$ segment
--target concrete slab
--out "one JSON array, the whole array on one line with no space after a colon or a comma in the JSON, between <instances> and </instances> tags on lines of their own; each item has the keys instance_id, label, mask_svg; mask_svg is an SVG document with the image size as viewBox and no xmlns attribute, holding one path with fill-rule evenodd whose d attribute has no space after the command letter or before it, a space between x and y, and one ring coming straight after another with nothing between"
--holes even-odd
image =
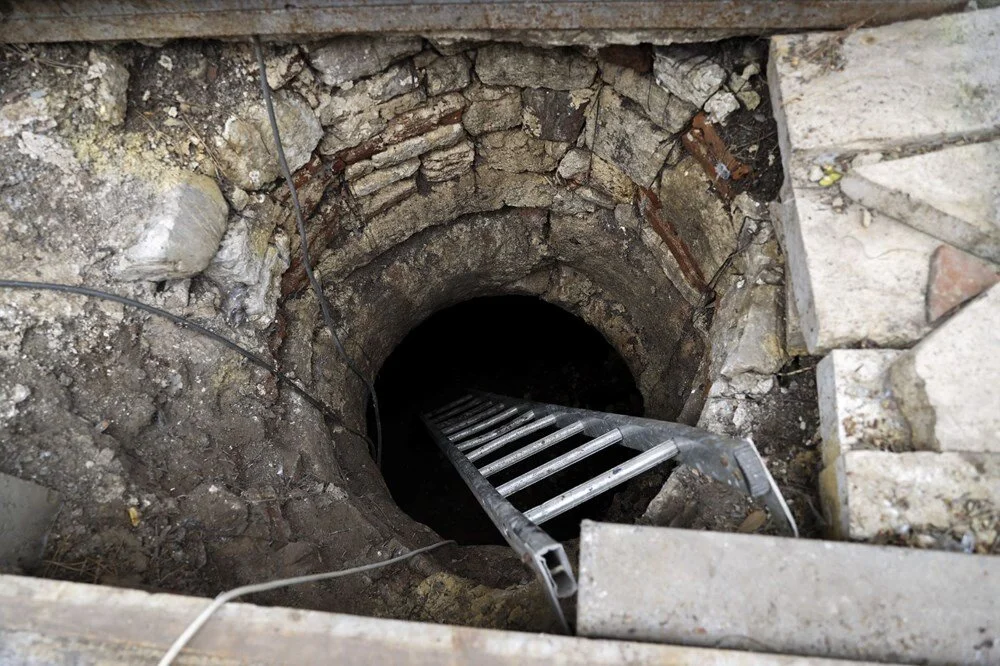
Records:
<instances>
[{"instance_id":1,"label":"concrete slab","mask_svg":"<svg viewBox=\"0 0 1000 666\"><path fill-rule=\"evenodd\" d=\"M928 281L930 258L940 242L887 216L867 213L857 204L834 205L835 192L809 184L796 187L784 223L786 258L796 305L808 349L812 354L868 343L886 347L902 347L920 340L929 330L925 314L925 287Z\"/></svg>"},{"instance_id":2,"label":"concrete slab","mask_svg":"<svg viewBox=\"0 0 1000 666\"><path fill-rule=\"evenodd\" d=\"M909 449L909 428L889 388L889 368L903 353L895 350L834 350L819 363L816 370L823 463L828 467L844 452L855 450L875 450L900 451Z\"/></svg>"},{"instance_id":3,"label":"concrete slab","mask_svg":"<svg viewBox=\"0 0 1000 666\"><path fill-rule=\"evenodd\" d=\"M831 666L845 662L758 654L730 650L647 644L447 626L231 602L218 611L195 637L176 663L204 665L257 664L291 665L339 663L365 665L435 666L446 664L553 666L564 664L670 664L674 666L803 666L816 663ZM209 604L207 599L14 576L0 576L0 663L24 666L96 664L121 665L155 662L182 631Z\"/></svg>"},{"instance_id":4,"label":"concrete slab","mask_svg":"<svg viewBox=\"0 0 1000 666\"><path fill-rule=\"evenodd\" d=\"M996 285L967 305L894 363L891 372L893 391L910 426L914 446L941 451L963 451L1000 453L1000 285Z\"/></svg>"},{"instance_id":5,"label":"concrete slab","mask_svg":"<svg viewBox=\"0 0 1000 666\"><path fill-rule=\"evenodd\" d=\"M581 538L580 588L578 607L578 632L586 636L617 637L695 645L724 645L756 650L928 664L991 663L1000 659L1000 559L895 548L750 535L594 523L585 520Z\"/></svg>"},{"instance_id":6,"label":"concrete slab","mask_svg":"<svg viewBox=\"0 0 1000 666\"><path fill-rule=\"evenodd\" d=\"M996 526L1000 520L1000 455L989 454L918 452L893 453L878 451L847 451L820 474L820 491L824 512L828 518L833 536L854 540L871 539L883 534L905 534L911 532L950 532L960 536L966 532L972 532L978 543L990 543L997 538Z\"/></svg>"},{"instance_id":7,"label":"concrete slab","mask_svg":"<svg viewBox=\"0 0 1000 666\"><path fill-rule=\"evenodd\" d=\"M970 138L996 131L1000 117L1000 48L1000 8L996 8L852 31L773 36L768 74L783 155L805 151L815 153L883 150L900 146Z\"/></svg>"},{"instance_id":8,"label":"concrete slab","mask_svg":"<svg viewBox=\"0 0 1000 666\"><path fill-rule=\"evenodd\" d=\"M900 159L861 165L853 169L840 182L841 189L846 195L865 206L881 212L968 252L995 262L1000 261L1000 141L952 147Z\"/></svg>"},{"instance_id":9,"label":"concrete slab","mask_svg":"<svg viewBox=\"0 0 1000 666\"><path fill-rule=\"evenodd\" d=\"M37 564L44 550L47 534L59 506L59 494L39 485L0 473L0 566L7 567L28 568Z\"/></svg>"}]
</instances>

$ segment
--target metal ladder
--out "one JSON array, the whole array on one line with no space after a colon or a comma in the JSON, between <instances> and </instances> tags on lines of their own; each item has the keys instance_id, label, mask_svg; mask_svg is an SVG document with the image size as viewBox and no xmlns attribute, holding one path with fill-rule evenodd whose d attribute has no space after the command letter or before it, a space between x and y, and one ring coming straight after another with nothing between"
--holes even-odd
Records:
<instances>
[{"instance_id":1,"label":"metal ladder","mask_svg":"<svg viewBox=\"0 0 1000 666\"><path fill-rule=\"evenodd\" d=\"M565 630L569 630L558 599L570 597L576 592L576 580L563 546L541 529L539 525L673 458L762 502L773 517L791 535L798 536L797 527L785 501L751 440L736 440L681 424L532 402L488 393L472 392L421 417L427 429L512 548L538 576ZM506 498L615 444L639 451L634 457L522 513ZM496 487L488 477L576 435L591 437L587 442ZM484 465L475 462L517 441L518 448ZM537 439L529 438L533 433L555 429Z\"/></svg>"}]
</instances>

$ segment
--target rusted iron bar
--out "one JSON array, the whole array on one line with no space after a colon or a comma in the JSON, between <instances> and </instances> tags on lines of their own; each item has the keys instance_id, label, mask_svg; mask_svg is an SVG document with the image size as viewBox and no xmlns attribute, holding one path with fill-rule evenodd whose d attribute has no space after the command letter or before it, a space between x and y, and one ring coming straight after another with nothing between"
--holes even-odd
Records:
<instances>
[{"instance_id":1,"label":"rusted iron bar","mask_svg":"<svg viewBox=\"0 0 1000 666\"><path fill-rule=\"evenodd\" d=\"M280 0L10 0L0 3L0 43L180 38L185 37L237 37L252 34L284 36L374 32L416 32L490 30L716 30L733 34L818 29L841 29L860 21L874 25L962 10L967 0L625 0L597 2L584 0L300 0L292 4Z\"/></svg>"}]
</instances>

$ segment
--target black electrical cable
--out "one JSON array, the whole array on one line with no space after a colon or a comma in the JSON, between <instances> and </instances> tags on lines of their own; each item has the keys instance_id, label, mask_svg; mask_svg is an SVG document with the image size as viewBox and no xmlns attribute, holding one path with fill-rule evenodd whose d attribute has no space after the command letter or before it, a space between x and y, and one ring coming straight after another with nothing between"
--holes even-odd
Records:
<instances>
[{"instance_id":1,"label":"black electrical cable","mask_svg":"<svg viewBox=\"0 0 1000 666\"><path fill-rule=\"evenodd\" d=\"M305 223L293 177L286 159L273 107L270 85L267 81L265 60L259 36L254 35L253 42L259 69L260 84L281 170L287 184L295 213L304 268L312 289L318 299L325 324L332 336L336 349L352 373L362 381L371 397L376 425L376 443L375 458L377 465L381 466L382 450L382 428L378 403L373 384L360 370L348 355L335 328L329 304L321 286L313 272L308 251L308 240Z\"/></svg>"},{"instance_id":2,"label":"black electrical cable","mask_svg":"<svg viewBox=\"0 0 1000 666\"><path fill-rule=\"evenodd\" d=\"M343 422L334 411L320 400L314 397L287 375L276 368L263 358L225 337L188 319L134 299L87 287L53 283L17 280L0 279L0 288L58 292L75 294L114 302L164 318L182 327L190 329L208 338L233 350L249 361L272 374L280 381L297 393L318 410L339 423ZM359 432L349 430L353 433L363 437Z\"/></svg>"}]
</instances>

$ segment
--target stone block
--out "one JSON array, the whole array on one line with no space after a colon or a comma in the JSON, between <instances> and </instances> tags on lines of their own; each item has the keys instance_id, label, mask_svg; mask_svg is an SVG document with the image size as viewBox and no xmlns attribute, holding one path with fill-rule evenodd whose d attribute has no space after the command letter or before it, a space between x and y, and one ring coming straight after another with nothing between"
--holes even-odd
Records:
<instances>
[{"instance_id":1,"label":"stone block","mask_svg":"<svg viewBox=\"0 0 1000 666\"><path fill-rule=\"evenodd\" d=\"M568 147L566 142L545 141L533 137L519 129L488 133L480 137L478 147L479 156L486 167L496 170L515 173L520 172L545 172L555 170Z\"/></svg>"},{"instance_id":2,"label":"stone block","mask_svg":"<svg viewBox=\"0 0 1000 666\"><path fill-rule=\"evenodd\" d=\"M470 83L470 70L471 64L465 56L460 54L453 56L439 58L428 64L425 69L427 92L433 96L464 89Z\"/></svg>"},{"instance_id":3,"label":"stone block","mask_svg":"<svg viewBox=\"0 0 1000 666\"><path fill-rule=\"evenodd\" d=\"M712 123L723 124L729 116L740 108L739 102L733 94L723 89L716 93L705 103L704 108Z\"/></svg>"},{"instance_id":4,"label":"stone block","mask_svg":"<svg viewBox=\"0 0 1000 666\"><path fill-rule=\"evenodd\" d=\"M921 21L911 21L842 33L813 33L772 37L768 77L783 156L790 150L816 152L873 151L906 145L929 144L943 140L972 137L995 129L1000 110L1000 42L1000 8L952 14Z\"/></svg>"},{"instance_id":5,"label":"stone block","mask_svg":"<svg viewBox=\"0 0 1000 666\"><path fill-rule=\"evenodd\" d=\"M511 44L491 44L478 50L475 67L477 75L484 84L494 86L515 86L531 88L548 88L554 90L570 90L586 88L593 82L597 69L596 64L571 49L563 48L544 49Z\"/></svg>"},{"instance_id":6,"label":"stone block","mask_svg":"<svg viewBox=\"0 0 1000 666\"><path fill-rule=\"evenodd\" d=\"M914 447L944 451L992 452L1000 455L1000 331L1000 285L996 285L958 312L895 362L891 372L892 385L902 410L911 428Z\"/></svg>"},{"instance_id":7,"label":"stone block","mask_svg":"<svg viewBox=\"0 0 1000 666\"><path fill-rule=\"evenodd\" d=\"M119 275L122 279L155 281L193 277L207 267L218 249L227 227L228 205L215 181L204 176L188 172L178 172L168 176L162 184L164 190L148 217L138 238L124 253L119 268Z\"/></svg>"},{"instance_id":8,"label":"stone block","mask_svg":"<svg viewBox=\"0 0 1000 666\"><path fill-rule=\"evenodd\" d=\"M416 183L414 177L394 182L373 193L360 201L360 208L363 215L369 217L377 215L407 199L417 191Z\"/></svg>"},{"instance_id":9,"label":"stone block","mask_svg":"<svg viewBox=\"0 0 1000 666\"><path fill-rule=\"evenodd\" d=\"M722 87L727 75L723 68L707 56L700 54L692 47L685 45L674 45L655 49L654 56L654 72L656 83L672 94L700 109Z\"/></svg>"},{"instance_id":10,"label":"stone block","mask_svg":"<svg viewBox=\"0 0 1000 666\"><path fill-rule=\"evenodd\" d=\"M764 285L745 286L746 293L733 295L741 300L734 312L734 318L729 328L732 334L726 346L721 372L725 376L731 378L744 373L772 374L781 369L787 359L784 348L781 315L783 297L780 286ZM730 300L731 296L727 294L724 300ZM723 302L719 308L726 307Z\"/></svg>"},{"instance_id":11,"label":"stone block","mask_svg":"<svg viewBox=\"0 0 1000 666\"><path fill-rule=\"evenodd\" d=\"M640 112L635 104L623 98L609 88L604 86L600 94L598 115L593 141L593 152L609 162L613 163L641 187L648 187L658 174L672 145L671 135L653 123Z\"/></svg>"},{"instance_id":12,"label":"stone block","mask_svg":"<svg viewBox=\"0 0 1000 666\"><path fill-rule=\"evenodd\" d=\"M824 464L830 466L841 453L854 450L882 450L899 452L909 448L909 428L894 398L889 385L889 368L903 353L895 350L833 350L816 367L816 377Z\"/></svg>"},{"instance_id":13,"label":"stone block","mask_svg":"<svg viewBox=\"0 0 1000 666\"><path fill-rule=\"evenodd\" d=\"M381 72L391 64L401 59L419 52L422 48L422 39L418 37L395 37L344 36L336 38L309 53L308 57L313 67L319 72L324 83L331 86L336 86Z\"/></svg>"},{"instance_id":14,"label":"stone block","mask_svg":"<svg viewBox=\"0 0 1000 666\"><path fill-rule=\"evenodd\" d=\"M420 135L393 144L384 150L371 156L370 160L371 164L375 169L379 169L406 161L433 150L453 146L465 137L464 130L460 124L455 123L442 126Z\"/></svg>"},{"instance_id":15,"label":"stone block","mask_svg":"<svg viewBox=\"0 0 1000 666\"><path fill-rule=\"evenodd\" d=\"M1000 265L994 264L960 251L948 245L941 245L932 256L926 297L928 322L933 323L948 312L978 295L1000 281Z\"/></svg>"},{"instance_id":16,"label":"stone block","mask_svg":"<svg viewBox=\"0 0 1000 666\"><path fill-rule=\"evenodd\" d=\"M357 197L369 195L391 184L413 175L420 168L421 162L419 158L415 157L408 160L382 169L376 170L349 183L349 187L352 194Z\"/></svg>"},{"instance_id":17,"label":"stone block","mask_svg":"<svg viewBox=\"0 0 1000 666\"><path fill-rule=\"evenodd\" d=\"M804 335L810 353L821 354L832 349L855 346L865 343L888 347L904 346L920 340L928 329L925 313L925 289L929 274L930 257L939 244L936 240L891 218L876 213L867 215L862 207L852 204L839 208L833 206L834 193L819 187L796 184L783 224L787 264Z\"/></svg>"},{"instance_id":18,"label":"stone block","mask_svg":"<svg viewBox=\"0 0 1000 666\"><path fill-rule=\"evenodd\" d=\"M596 189L620 203L631 204L635 198L636 185L625 173L614 164L603 159L598 155L592 153L590 164L590 184Z\"/></svg>"},{"instance_id":19,"label":"stone block","mask_svg":"<svg viewBox=\"0 0 1000 666\"><path fill-rule=\"evenodd\" d=\"M574 148L569 150L560 162L557 171L558 176L566 180L577 182L584 182L590 169L591 159L591 154L589 151Z\"/></svg>"},{"instance_id":20,"label":"stone block","mask_svg":"<svg viewBox=\"0 0 1000 666\"><path fill-rule=\"evenodd\" d=\"M642 74L633 69L602 61L601 66L602 78L614 88L616 92L628 98L642 107L646 114L655 124L671 133L677 133L683 130L691 120L697 110L695 106L677 97L658 85L651 76Z\"/></svg>"},{"instance_id":21,"label":"stone block","mask_svg":"<svg viewBox=\"0 0 1000 666\"><path fill-rule=\"evenodd\" d=\"M127 68L115 58L96 50L91 50L89 54L90 65L87 70L86 79L97 81L94 99L95 111L99 119L113 126L118 126L124 124L127 108L127 98L128 84L130 76Z\"/></svg>"},{"instance_id":22,"label":"stone block","mask_svg":"<svg viewBox=\"0 0 1000 666\"><path fill-rule=\"evenodd\" d=\"M425 178L431 182L438 182L454 178L471 169L475 156L475 147L471 141L462 141L454 146L426 153L422 158L421 170Z\"/></svg>"},{"instance_id":23,"label":"stone block","mask_svg":"<svg viewBox=\"0 0 1000 666\"><path fill-rule=\"evenodd\" d=\"M544 140L572 142L576 140L583 128L585 120L584 113L587 106L594 97L594 92L589 89L570 91L559 91L540 88L528 88L522 92L523 125L531 135Z\"/></svg>"},{"instance_id":24,"label":"stone block","mask_svg":"<svg viewBox=\"0 0 1000 666\"><path fill-rule=\"evenodd\" d=\"M848 196L869 208L879 211L970 253L995 262L1000 262L1000 176L1000 141L950 147L909 157L856 166L841 182L841 189Z\"/></svg>"},{"instance_id":25,"label":"stone block","mask_svg":"<svg viewBox=\"0 0 1000 666\"><path fill-rule=\"evenodd\" d=\"M577 628L581 636L660 642L678 645L725 646L755 652L782 653L818 657L925 664L990 663L1000 659L1000 562L999 558L769 536L582 522Z\"/></svg>"},{"instance_id":26,"label":"stone block","mask_svg":"<svg viewBox=\"0 0 1000 666\"><path fill-rule=\"evenodd\" d=\"M30 568L38 564L43 554L49 529L59 507L59 497L58 493L33 483L0 473L0 567Z\"/></svg>"},{"instance_id":27,"label":"stone block","mask_svg":"<svg viewBox=\"0 0 1000 666\"><path fill-rule=\"evenodd\" d=\"M1000 456L989 454L920 451L899 453L876 451L847 451L840 456L820 474L820 495L824 511L833 536L854 540L872 539L885 534L896 534L949 532L960 536L969 531L977 543L990 545L997 537L996 525L1000 522Z\"/></svg>"}]
</instances>

